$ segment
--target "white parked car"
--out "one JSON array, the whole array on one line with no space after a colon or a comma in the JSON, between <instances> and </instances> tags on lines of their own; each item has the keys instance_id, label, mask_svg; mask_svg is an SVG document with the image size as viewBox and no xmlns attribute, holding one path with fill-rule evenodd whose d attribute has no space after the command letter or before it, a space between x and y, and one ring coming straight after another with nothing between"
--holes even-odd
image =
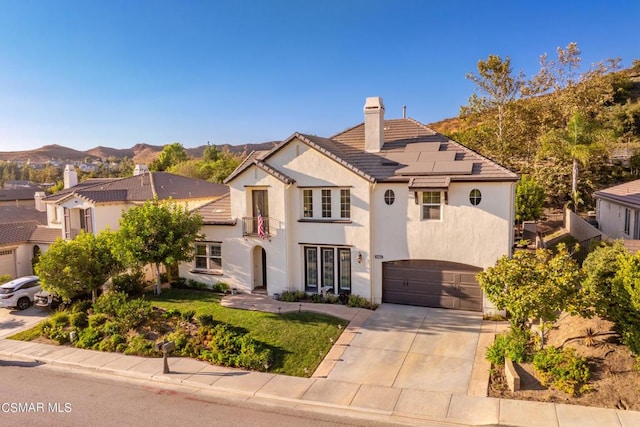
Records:
<instances>
[{"instance_id":1,"label":"white parked car","mask_svg":"<svg viewBox=\"0 0 640 427\"><path fill-rule=\"evenodd\" d=\"M15 307L21 310L28 308L34 300L34 295L41 290L39 279L37 276L26 276L15 279L0 286L0 307L4 307L11 308Z\"/></svg>"}]
</instances>

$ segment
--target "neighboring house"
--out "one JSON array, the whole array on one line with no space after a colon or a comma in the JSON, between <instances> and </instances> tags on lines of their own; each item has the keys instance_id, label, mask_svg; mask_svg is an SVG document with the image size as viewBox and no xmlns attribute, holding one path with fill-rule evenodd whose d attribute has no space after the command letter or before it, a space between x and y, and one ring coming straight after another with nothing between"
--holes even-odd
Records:
<instances>
[{"instance_id":1,"label":"neighboring house","mask_svg":"<svg viewBox=\"0 0 640 427\"><path fill-rule=\"evenodd\" d=\"M476 310L483 311L483 295L475 279L477 272L494 264L502 255L509 255L513 244L514 198L517 175L490 160L412 119L384 120L384 107L380 98L366 98L364 123L328 138L296 133L268 152L253 152L226 181L230 188L230 195L196 209L204 219L204 241L196 243L196 261L180 266L181 276L209 283L222 281L245 291L265 290L269 295L296 290L317 293L324 291L359 295L373 301Z\"/></svg>"},{"instance_id":2,"label":"neighboring house","mask_svg":"<svg viewBox=\"0 0 640 427\"><path fill-rule=\"evenodd\" d=\"M41 200L46 205L48 226L57 229L60 236L65 239L73 239L82 231L96 233L108 228L114 231L119 228L119 221L123 211L142 204L156 197L160 200L171 200L184 205L191 209L199 207L228 193L228 186L175 175L165 172L150 172L142 165L138 165L132 177L109 179L91 179L78 183L77 174L73 166L67 165L64 171L64 189L57 193Z\"/></svg>"},{"instance_id":3,"label":"neighboring house","mask_svg":"<svg viewBox=\"0 0 640 427\"><path fill-rule=\"evenodd\" d=\"M46 220L46 214L33 208L22 206L0 206L0 275L7 274L14 278L33 274L32 259L47 249L59 236L59 230L51 229L45 226Z\"/></svg>"},{"instance_id":4,"label":"neighboring house","mask_svg":"<svg viewBox=\"0 0 640 427\"><path fill-rule=\"evenodd\" d=\"M36 193L42 191L42 189L36 188L21 188L19 189L0 189L0 206L24 206L35 207L35 201L34 197Z\"/></svg>"},{"instance_id":5,"label":"neighboring house","mask_svg":"<svg viewBox=\"0 0 640 427\"><path fill-rule=\"evenodd\" d=\"M596 217L599 228L604 234L611 238L618 239L640 239L640 180L635 180L595 192L594 197L596 201Z\"/></svg>"}]
</instances>

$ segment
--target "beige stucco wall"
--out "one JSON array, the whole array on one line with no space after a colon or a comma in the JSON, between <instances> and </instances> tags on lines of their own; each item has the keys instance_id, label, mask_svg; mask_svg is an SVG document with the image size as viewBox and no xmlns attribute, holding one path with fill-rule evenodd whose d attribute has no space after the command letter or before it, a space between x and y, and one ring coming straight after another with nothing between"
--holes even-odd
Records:
<instances>
[{"instance_id":1,"label":"beige stucco wall","mask_svg":"<svg viewBox=\"0 0 640 427\"><path fill-rule=\"evenodd\" d=\"M631 210L630 215L629 235L624 233L625 210L625 206L608 200L598 199L597 203L596 218L598 222L598 227L601 232L613 239L632 239L633 233L636 227L636 210L630 207L626 207Z\"/></svg>"}]
</instances>

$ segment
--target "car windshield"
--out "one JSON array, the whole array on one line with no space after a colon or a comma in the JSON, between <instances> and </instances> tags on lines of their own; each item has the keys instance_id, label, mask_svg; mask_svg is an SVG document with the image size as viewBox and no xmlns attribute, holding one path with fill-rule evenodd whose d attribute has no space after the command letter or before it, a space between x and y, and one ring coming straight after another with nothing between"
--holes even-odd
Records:
<instances>
[{"instance_id":1,"label":"car windshield","mask_svg":"<svg viewBox=\"0 0 640 427\"><path fill-rule=\"evenodd\" d=\"M13 287L9 287L5 288L4 287L0 287L0 294L8 294L14 292L15 289Z\"/></svg>"}]
</instances>

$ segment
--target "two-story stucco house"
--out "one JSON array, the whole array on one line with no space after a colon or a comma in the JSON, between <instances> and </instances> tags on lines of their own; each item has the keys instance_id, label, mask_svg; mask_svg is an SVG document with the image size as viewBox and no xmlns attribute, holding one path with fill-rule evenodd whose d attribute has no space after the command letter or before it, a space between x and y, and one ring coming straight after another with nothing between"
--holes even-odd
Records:
<instances>
[{"instance_id":1,"label":"two-story stucco house","mask_svg":"<svg viewBox=\"0 0 640 427\"><path fill-rule=\"evenodd\" d=\"M299 290L314 293L324 291L356 294L374 301L477 310L483 310L483 295L475 279L476 272L494 264L499 257L510 253L513 241L515 173L411 119L385 120L382 98L366 99L363 123L329 138L295 133L269 152L253 152L226 181L230 189L229 195L197 209L204 219L205 240L197 244L197 255L194 263L181 265L181 276L211 283L220 280L247 292L265 288L268 294Z\"/></svg>"}]
</instances>

